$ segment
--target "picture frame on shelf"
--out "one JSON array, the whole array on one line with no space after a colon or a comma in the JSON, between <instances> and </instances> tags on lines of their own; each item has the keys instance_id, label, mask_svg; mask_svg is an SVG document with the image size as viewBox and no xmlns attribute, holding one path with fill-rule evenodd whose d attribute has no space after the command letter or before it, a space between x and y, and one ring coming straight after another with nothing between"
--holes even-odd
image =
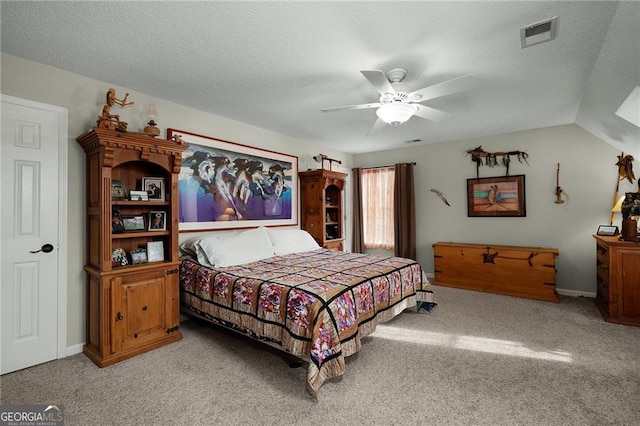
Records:
<instances>
[{"instance_id":1,"label":"picture frame on shelf","mask_svg":"<svg viewBox=\"0 0 640 426\"><path fill-rule=\"evenodd\" d=\"M179 223L179 230L186 232L209 230L248 228L262 226L298 225L298 156L259 148L176 129L169 128L166 133L169 140L176 134L188 145L182 153L182 163L178 181ZM225 177L225 182L216 182L215 174ZM229 169L229 174L225 173L225 168Z\"/></svg>"},{"instance_id":2,"label":"picture frame on shelf","mask_svg":"<svg viewBox=\"0 0 640 426\"><path fill-rule=\"evenodd\" d=\"M151 241L147 243L147 262L153 262L164 261L164 245L162 241Z\"/></svg>"},{"instance_id":3,"label":"picture frame on shelf","mask_svg":"<svg viewBox=\"0 0 640 426\"><path fill-rule=\"evenodd\" d=\"M112 233L115 234L123 233L125 230L124 224L123 222L123 218L119 210L115 209L112 209Z\"/></svg>"},{"instance_id":4,"label":"picture frame on shelf","mask_svg":"<svg viewBox=\"0 0 640 426\"><path fill-rule=\"evenodd\" d=\"M129 199L132 201L149 201L148 195L147 191L143 191L131 190L129 193Z\"/></svg>"},{"instance_id":5,"label":"picture frame on shelf","mask_svg":"<svg viewBox=\"0 0 640 426\"><path fill-rule=\"evenodd\" d=\"M478 178L467 179L467 197L468 217L526 217L525 182L525 175L515 175L500 177Z\"/></svg>"},{"instance_id":6,"label":"picture frame on shelf","mask_svg":"<svg viewBox=\"0 0 640 426\"><path fill-rule=\"evenodd\" d=\"M141 182L142 190L147 192L148 201L165 201L165 185L164 178L160 177L144 177Z\"/></svg>"},{"instance_id":7,"label":"picture frame on shelf","mask_svg":"<svg viewBox=\"0 0 640 426\"><path fill-rule=\"evenodd\" d=\"M134 216L123 217L123 223L125 231L136 231L145 230L144 216L140 215Z\"/></svg>"},{"instance_id":8,"label":"picture frame on shelf","mask_svg":"<svg viewBox=\"0 0 640 426\"><path fill-rule=\"evenodd\" d=\"M119 180L112 180L111 183L111 192L112 200L115 201L122 200L126 200L127 198L127 193L126 188L123 182Z\"/></svg>"},{"instance_id":9,"label":"picture frame on shelf","mask_svg":"<svg viewBox=\"0 0 640 426\"><path fill-rule=\"evenodd\" d=\"M162 231L166 230L166 211L150 211L149 214L148 231Z\"/></svg>"},{"instance_id":10,"label":"picture frame on shelf","mask_svg":"<svg viewBox=\"0 0 640 426\"><path fill-rule=\"evenodd\" d=\"M135 265L140 264L147 263L147 258L146 249L142 248L134 250L130 252L132 264Z\"/></svg>"},{"instance_id":11,"label":"picture frame on shelf","mask_svg":"<svg viewBox=\"0 0 640 426\"><path fill-rule=\"evenodd\" d=\"M127 257L126 252L123 248L117 248L113 250L112 255L112 267L117 267L124 266L128 265L128 261Z\"/></svg>"}]
</instances>

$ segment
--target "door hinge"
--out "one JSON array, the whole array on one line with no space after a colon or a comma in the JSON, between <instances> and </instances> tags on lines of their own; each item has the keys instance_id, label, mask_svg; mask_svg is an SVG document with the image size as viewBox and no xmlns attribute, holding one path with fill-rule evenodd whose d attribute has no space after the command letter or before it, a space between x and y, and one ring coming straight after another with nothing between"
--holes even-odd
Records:
<instances>
[{"instance_id":1,"label":"door hinge","mask_svg":"<svg viewBox=\"0 0 640 426\"><path fill-rule=\"evenodd\" d=\"M167 275L176 274L178 273L178 268L174 268L174 269L167 270L165 274Z\"/></svg>"},{"instance_id":2,"label":"door hinge","mask_svg":"<svg viewBox=\"0 0 640 426\"><path fill-rule=\"evenodd\" d=\"M167 334L169 334L179 330L179 325L176 326L171 328L168 328L166 331Z\"/></svg>"}]
</instances>

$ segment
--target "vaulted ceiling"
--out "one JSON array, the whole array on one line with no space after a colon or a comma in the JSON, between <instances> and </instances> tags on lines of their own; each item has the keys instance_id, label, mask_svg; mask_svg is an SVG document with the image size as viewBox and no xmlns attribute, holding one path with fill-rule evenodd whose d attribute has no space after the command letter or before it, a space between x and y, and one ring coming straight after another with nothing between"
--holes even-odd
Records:
<instances>
[{"instance_id":1,"label":"vaulted ceiling","mask_svg":"<svg viewBox=\"0 0 640 426\"><path fill-rule=\"evenodd\" d=\"M640 129L613 114L633 88L640 84L640 3L635 1L507 1L485 2L316 1L102 2L93 1L45 2L1 1L1 51L201 110L341 151L355 153L405 147L412 143L432 143L570 123L575 123L622 150L640 155ZM375 88L361 75L360 70L385 70L404 66L409 72L404 82L413 90L471 73L477 82L472 89L424 102L428 106L452 113L451 119L437 122L414 117L398 128L388 127L367 136L376 118L375 108L322 113L321 108L377 102L379 96ZM558 16L557 37L552 41L521 49L520 28Z\"/></svg>"}]
</instances>

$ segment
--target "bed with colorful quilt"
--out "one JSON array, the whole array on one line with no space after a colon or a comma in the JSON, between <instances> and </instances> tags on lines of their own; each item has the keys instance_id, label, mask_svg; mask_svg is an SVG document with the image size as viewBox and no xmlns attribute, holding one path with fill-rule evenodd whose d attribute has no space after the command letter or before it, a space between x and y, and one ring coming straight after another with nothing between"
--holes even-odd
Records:
<instances>
[{"instance_id":1,"label":"bed with colorful quilt","mask_svg":"<svg viewBox=\"0 0 640 426\"><path fill-rule=\"evenodd\" d=\"M314 395L326 380L344 374L346 357L356 353L360 348L362 338L374 332L377 324L391 319L407 308L431 307L435 304L430 285L420 264L410 259L389 256L346 253L320 248L309 234L302 230L259 228L222 237L214 236L201 237L180 246L189 256L184 257L180 268L181 308L184 312L236 330L262 340L275 343L286 352L308 361L307 379L309 391Z\"/></svg>"}]
</instances>

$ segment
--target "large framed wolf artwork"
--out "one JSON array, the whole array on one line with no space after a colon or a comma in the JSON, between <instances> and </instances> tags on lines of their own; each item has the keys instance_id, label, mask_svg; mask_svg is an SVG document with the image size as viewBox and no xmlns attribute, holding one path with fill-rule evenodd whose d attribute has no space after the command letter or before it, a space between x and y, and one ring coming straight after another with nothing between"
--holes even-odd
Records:
<instances>
[{"instance_id":1,"label":"large framed wolf artwork","mask_svg":"<svg viewBox=\"0 0 640 426\"><path fill-rule=\"evenodd\" d=\"M169 128L166 133L169 139L177 139L189 144L182 154L182 161L178 185L179 207L179 230L183 232L269 226L298 225L298 157L180 130Z\"/></svg>"}]
</instances>

